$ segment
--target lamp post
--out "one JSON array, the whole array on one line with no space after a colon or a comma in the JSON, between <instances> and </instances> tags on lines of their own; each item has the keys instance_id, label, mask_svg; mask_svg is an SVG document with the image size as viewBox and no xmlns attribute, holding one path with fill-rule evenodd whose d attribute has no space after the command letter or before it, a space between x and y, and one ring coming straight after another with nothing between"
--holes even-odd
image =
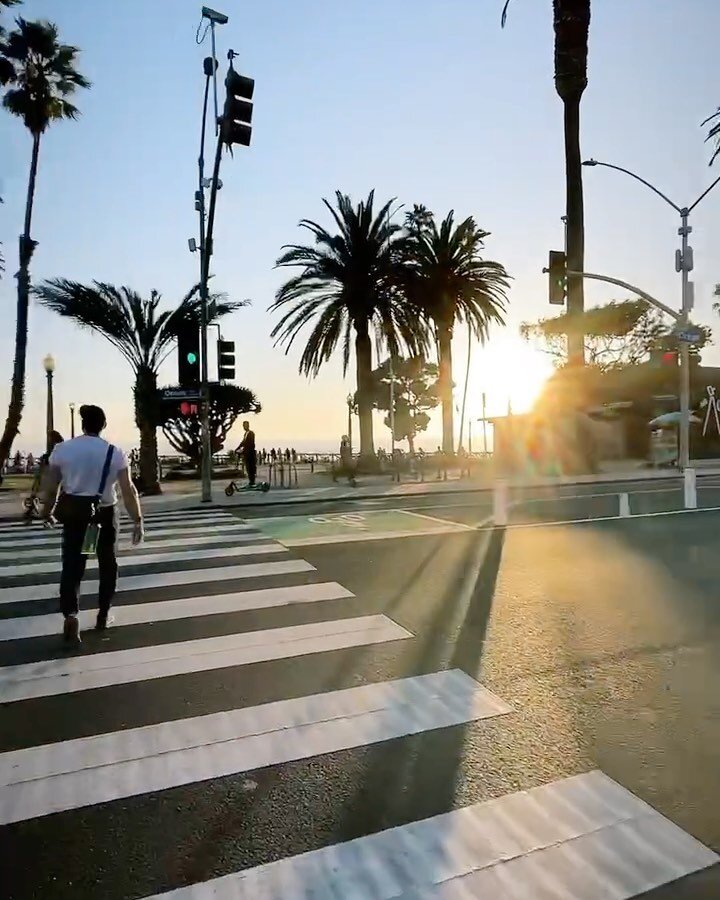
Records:
<instances>
[{"instance_id":1,"label":"lamp post","mask_svg":"<svg viewBox=\"0 0 720 900\"><path fill-rule=\"evenodd\" d=\"M47 385L46 433L46 451L48 454L51 450L51 434L54 429L53 396L53 375L55 367L55 360L51 354L47 354L43 360L43 364L46 373Z\"/></svg>"},{"instance_id":2,"label":"lamp post","mask_svg":"<svg viewBox=\"0 0 720 900\"><path fill-rule=\"evenodd\" d=\"M628 169L612 164L590 159L583 162L583 166L602 166L626 174L647 187L662 199L680 215L681 223L678 233L681 238L681 246L675 255L675 269L681 276L681 304L678 325L681 329L687 326L690 312L694 304L693 289L688 277L693 268L693 253L687 239L692 230L689 224L689 215L720 181L720 176L690 206L680 207L652 184ZM683 471L689 467L689 431L690 401L689 345L684 339L680 344L680 410L681 414L678 467Z\"/></svg>"},{"instance_id":3,"label":"lamp post","mask_svg":"<svg viewBox=\"0 0 720 900\"><path fill-rule=\"evenodd\" d=\"M70 430L71 438L75 438L75 403L69 403L70 417Z\"/></svg>"},{"instance_id":4,"label":"lamp post","mask_svg":"<svg viewBox=\"0 0 720 900\"><path fill-rule=\"evenodd\" d=\"M350 453L352 456L352 446L353 442L352 437L352 416L354 405L354 398L352 394L348 394L346 401L348 408L348 437L349 441Z\"/></svg>"}]
</instances>

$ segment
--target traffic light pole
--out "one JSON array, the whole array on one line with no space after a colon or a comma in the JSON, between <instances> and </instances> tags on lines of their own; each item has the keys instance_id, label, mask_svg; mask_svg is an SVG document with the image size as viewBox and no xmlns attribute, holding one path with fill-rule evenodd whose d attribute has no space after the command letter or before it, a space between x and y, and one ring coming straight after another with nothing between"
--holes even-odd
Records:
<instances>
[{"instance_id":1,"label":"traffic light pole","mask_svg":"<svg viewBox=\"0 0 720 900\"><path fill-rule=\"evenodd\" d=\"M212 451L209 421L210 400L209 391L207 358L208 354L208 288L210 260L212 255L214 222L219 174L223 142L221 130L219 131L217 141L205 238L201 255L202 265L200 289L201 301L201 418L202 440L202 502L212 502Z\"/></svg>"},{"instance_id":2,"label":"traffic light pole","mask_svg":"<svg viewBox=\"0 0 720 900\"><path fill-rule=\"evenodd\" d=\"M201 440L202 451L201 462L201 502L212 502L212 458L209 428L209 393L207 355L208 341L207 337L208 325L208 288L209 258L211 251L211 240L207 236L205 230L204 177L204 147L209 88L216 64L213 53L212 67L205 67L206 80L203 109L200 151L198 162L199 173L198 188L196 196L199 215L200 245L200 305L201 309L200 340L201 371L200 384Z\"/></svg>"}]
</instances>

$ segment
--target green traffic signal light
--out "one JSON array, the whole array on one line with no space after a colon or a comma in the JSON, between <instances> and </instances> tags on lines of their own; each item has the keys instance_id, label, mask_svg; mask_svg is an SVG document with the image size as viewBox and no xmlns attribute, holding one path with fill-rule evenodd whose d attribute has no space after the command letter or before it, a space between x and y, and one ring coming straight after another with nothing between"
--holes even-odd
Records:
<instances>
[{"instance_id":1,"label":"green traffic signal light","mask_svg":"<svg viewBox=\"0 0 720 900\"><path fill-rule=\"evenodd\" d=\"M189 364L193 365L197 362L198 358L196 354L197 353L191 352L193 351L187 353L186 359Z\"/></svg>"}]
</instances>

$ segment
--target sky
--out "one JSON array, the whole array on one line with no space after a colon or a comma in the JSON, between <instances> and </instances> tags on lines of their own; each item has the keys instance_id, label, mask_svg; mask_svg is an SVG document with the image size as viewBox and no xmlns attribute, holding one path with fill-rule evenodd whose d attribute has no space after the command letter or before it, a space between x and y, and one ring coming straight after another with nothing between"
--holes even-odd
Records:
<instances>
[{"instance_id":1,"label":"sky","mask_svg":"<svg viewBox=\"0 0 720 900\"><path fill-rule=\"evenodd\" d=\"M297 374L299 350L285 356L269 337L273 321L267 309L285 274L272 268L282 245L303 239L296 225L302 217L328 222L321 202L338 188L358 201L374 188L378 199L425 204L437 214L473 215L489 233L485 255L503 263L513 277L505 329L495 328L486 347L472 345L467 416L481 416L483 392L489 415L526 407L549 372L549 362L517 336L520 323L552 314L543 270L549 248L562 249L564 200L562 106L553 86L552 0L513 0L507 28L499 29L500 0L216 0L231 21L216 32L222 68L228 47L238 52L237 69L256 79L252 146L223 159L212 270L214 287L253 304L222 322L223 335L237 343L238 381L256 391L264 411L253 420L259 444L325 449L346 430L346 396L354 387L335 359L312 382ZM34 282L53 276L130 286L144 294L156 289L173 305L197 279L199 262L186 243L198 231L194 200L203 80L202 62L210 43L196 44L201 2L186 0L25 0L22 15L55 21L65 42L81 47L80 66L94 86L76 97L82 118L50 128L42 143L33 228L38 245L31 269ZM582 103L582 154L633 169L681 204L691 204L720 172L707 167L711 151L700 123L720 105L719 4L716 0L595 0L591 25L588 88ZM132 415L131 372L121 356L102 340L36 306L31 309L26 410L16 448L36 451L44 444L45 382L42 357L55 355L55 425L68 434L68 403L101 403L109 413L109 437L128 449L138 443ZM627 280L676 308L681 287L673 266L679 222L673 210L636 182L605 168L585 171L586 269ZM31 141L18 120L0 114L0 234L8 266L0 285L0 415L7 407L14 341L17 234L21 231ZM696 322L720 326L712 309L712 289L720 279L720 185L693 214L691 243L695 252ZM468 339L459 329L454 343L456 395L460 403ZM587 283L587 305L626 298L624 291ZM177 381L174 358L161 371L161 384ZM717 344L704 353L705 362L720 364L720 331ZM435 416L424 444L434 448L440 426ZM377 444L388 446L390 433L377 421Z\"/></svg>"}]
</instances>

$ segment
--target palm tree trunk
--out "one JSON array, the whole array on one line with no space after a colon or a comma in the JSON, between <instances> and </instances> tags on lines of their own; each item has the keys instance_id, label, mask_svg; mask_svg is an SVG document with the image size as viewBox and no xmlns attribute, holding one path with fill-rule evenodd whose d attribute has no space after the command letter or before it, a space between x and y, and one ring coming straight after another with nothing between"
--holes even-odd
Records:
<instances>
[{"instance_id":1,"label":"palm tree trunk","mask_svg":"<svg viewBox=\"0 0 720 900\"><path fill-rule=\"evenodd\" d=\"M374 458L375 453L374 446L372 411L372 348L367 323L355 324L356 336L355 343L356 361L357 399L360 436L360 461Z\"/></svg>"},{"instance_id":2,"label":"palm tree trunk","mask_svg":"<svg viewBox=\"0 0 720 900\"><path fill-rule=\"evenodd\" d=\"M472 331L469 322L467 327L468 333L467 354L465 375L461 411L461 417L460 430L458 444L458 452L462 446L464 431L466 408L467 393L469 380L471 357L472 345Z\"/></svg>"},{"instance_id":3,"label":"palm tree trunk","mask_svg":"<svg viewBox=\"0 0 720 900\"><path fill-rule=\"evenodd\" d=\"M155 409L157 386L157 374L149 369L141 369L137 371L134 391L135 395L135 412L136 422L140 435L139 469L142 492L146 495L153 495L162 493L158 477L158 458L157 435Z\"/></svg>"},{"instance_id":4,"label":"palm tree trunk","mask_svg":"<svg viewBox=\"0 0 720 900\"><path fill-rule=\"evenodd\" d=\"M442 449L444 454L453 454L454 450L453 384L452 377L452 328L446 325L439 325L437 329L438 359L438 375L439 393L442 406L442 428L443 432Z\"/></svg>"},{"instance_id":5,"label":"palm tree trunk","mask_svg":"<svg viewBox=\"0 0 720 900\"><path fill-rule=\"evenodd\" d=\"M574 94L563 99L566 170L567 259L568 269L572 271L583 271L584 259L584 211L581 155L579 134L580 130L580 108L581 94ZM584 290L583 279L568 277L568 296L567 310L569 314L581 316L584 311ZM568 336L568 362L572 365L584 365L584 334L582 328L573 328Z\"/></svg>"},{"instance_id":6,"label":"palm tree trunk","mask_svg":"<svg viewBox=\"0 0 720 900\"><path fill-rule=\"evenodd\" d=\"M15 352L9 409L0 444L0 472L9 457L14 440L18 433L23 411L28 333L28 319L30 284L30 275L29 268L35 245L30 236L34 196L39 154L40 135L34 135L25 213L24 230L19 241L19 269L18 274Z\"/></svg>"}]
</instances>

